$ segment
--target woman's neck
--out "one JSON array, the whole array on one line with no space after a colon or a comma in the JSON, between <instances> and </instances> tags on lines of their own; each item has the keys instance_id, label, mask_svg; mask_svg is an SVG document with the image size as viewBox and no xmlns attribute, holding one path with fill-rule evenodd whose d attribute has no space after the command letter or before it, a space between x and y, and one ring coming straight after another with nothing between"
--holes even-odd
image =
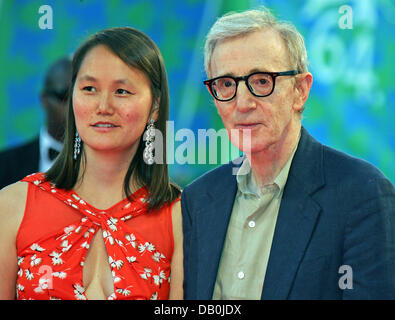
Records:
<instances>
[{"instance_id":1,"label":"woman's neck","mask_svg":"<svg viewBox=\"0 0 395 320\"><path fill-rule=\"evenodd\" d=\"M126 197L124 190L124 180L133 157L129 154L122 154L110 152L101 152L89 150L85 150L86 160L81 162L81 167L78 181L74 189L85 201L97 208L102 209L106 209L119 202ZM134 192L137 188L131 178L131 191Z\"/></svg>"}]
</instances>

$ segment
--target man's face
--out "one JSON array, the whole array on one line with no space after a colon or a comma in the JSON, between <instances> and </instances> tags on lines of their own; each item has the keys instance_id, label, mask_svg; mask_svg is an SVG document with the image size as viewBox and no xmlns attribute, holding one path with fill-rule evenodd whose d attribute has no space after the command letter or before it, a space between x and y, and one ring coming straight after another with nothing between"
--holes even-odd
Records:
<instances>
[{"instance_id":1,"label":"man's face","mask_svg":"<svg viewBox=\"0 0 395 320\"><path fill-rule=\"evenodd\" d=\"M236 95L232 100L225 102L215 100L218 112L233 144L244 152L253 154L283 143L288 135L297 133L300 126L300 117L298 112L303 106L300 100L294 77L288 76L280 76L275 79L275 88L271 95L264 97L256 97L248 89L244 81L239 82ZM227 75L236 77L248 75L256 71L276 72L287 71L291 69L287 52L283 41L277 33L271 30L263 30L249 34L225 40L218 43L213 52L209 72L211 78ZM243 130L251 134L251 145L248 147L248 141L243 141ZM235 131L238 138L232 137L231 131Z\"/></svg>"},{"instance_id":2,"label":"man's face","mask_svg":"<svg viewBox=\"0 0 395 320\"><path fill-rule=\"evenodd\" d=\"M46 123L48 130L52 137L60 141L62 140L66 122L67 96L68 90L71 80L71 65L62 64L64 65L59 65L51 71L50 80L45 89L45 91L41 97L43 106L46 114Z\"/></svg>"}]
</instances>

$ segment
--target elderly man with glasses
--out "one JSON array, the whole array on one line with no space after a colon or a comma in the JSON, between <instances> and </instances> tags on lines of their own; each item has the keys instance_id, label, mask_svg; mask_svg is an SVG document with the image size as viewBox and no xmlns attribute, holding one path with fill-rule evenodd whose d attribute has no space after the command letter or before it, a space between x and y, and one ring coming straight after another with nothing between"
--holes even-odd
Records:
<instances>
[{"instance_id":1,"label":"elderly man with glasses","mask_svg":"<svg viewBox=\"0 0 395 320\"><path fill-rule=\"evenodd\" d=\"M209 80L203 81L213 97L218 112L233 144L245 154L236 171L234 162L219 167L199 178L184 189L182 196L184 235L184 291L186 299L395 299L395 189L389 180L377 169L370 164L323 145L314 139L301 124L301 117L314 79L307 68L307 55L302 35L290 23L278 21L266 8L238 13L228 14L218 19L207 36L205 48L205 67Z\"/></svg>"}]
</instances>

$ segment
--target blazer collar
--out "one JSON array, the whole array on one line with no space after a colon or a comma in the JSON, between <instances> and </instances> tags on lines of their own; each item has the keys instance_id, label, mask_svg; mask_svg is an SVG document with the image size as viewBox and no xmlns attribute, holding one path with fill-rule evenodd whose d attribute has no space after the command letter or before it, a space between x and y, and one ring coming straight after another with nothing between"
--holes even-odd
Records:
<instances>
[{"instance_id":1,"label":"blazer collar","mask_svg":"<svg viewBox=\"0 0 395 320\"><path fill-rule=\"evenodd\" d=\"M196 298L204 300L211 299L213 292L220 260L234 201L237 192L236 171L241 162L237 165L230 163L217 169L219 172L213 177L214 179L206 184L207 188L200 199L200 209L197 213L196 230L197 238L199 242L198 251L199 262L197 266L197 287Z\"/></svg>"},{"instance_id":2,"label":"blazer collar","mask_svg":"<svg viewBox=\"0 0 395 320\"><path fill-rule=\"evenodd\" d=\"M319 205L313 198L313 194L325 184L325 180L323 170L323 146L318 142L302 127L301 138L291 166L286 186L285 187L277 220L262 293L262 299L287 299L291 290L293 281L305 251L308 246L313 231L318 220L321 209Z\"/></svg>"}]
</instances>

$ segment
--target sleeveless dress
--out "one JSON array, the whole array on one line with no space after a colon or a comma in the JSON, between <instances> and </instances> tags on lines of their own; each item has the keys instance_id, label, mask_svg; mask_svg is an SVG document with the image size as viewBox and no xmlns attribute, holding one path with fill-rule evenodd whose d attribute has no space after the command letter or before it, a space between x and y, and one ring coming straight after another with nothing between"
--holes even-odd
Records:
<instances>
[{"instance_id":1,"label":"sleeveless dress","mask_svg":"<svg viewBox=\"0 0 395 320\"><path fill-rule=\"evenodd\" d=\"M103 236L113 279L114 290L107 300L134 299L168 299L170 286L170 264L173 251L173 237L171 213L172 204L167 204L156 210L148 211L146 203L147 191L144 186L133 194L133 202L125 199L106 210L99 210L84 201L72 190L59 189L46 180L42 172L25 177L22 181L29 182L25 212L17 236L18 272L16 290L18 299L36 299L45 300L49 299L86 300L85 289L83 285L83 268L90 244L95 234L100 230Z\"/></svg>"}]
</instances>

